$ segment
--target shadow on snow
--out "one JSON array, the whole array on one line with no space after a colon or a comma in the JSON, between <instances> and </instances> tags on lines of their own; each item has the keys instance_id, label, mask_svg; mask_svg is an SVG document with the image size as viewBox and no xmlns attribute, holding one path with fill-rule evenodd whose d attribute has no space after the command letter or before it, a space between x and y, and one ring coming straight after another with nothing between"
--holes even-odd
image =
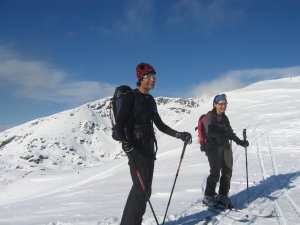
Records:
<instances>
[{"instance_id":1,"label":"shadow on snow","mask_svg":"<svg viewBox=\"0 0 300 225\"><path fill-rule=\"evenodd\" d=\"M290 189L296 186L291 184L295 178L300 177L300 172L294 172L294 173L274 175L269 177L261 182L255 186L249 187L249 201L250 203L260 198L265 198L269 199L273 201L277 199L280 195L277 197L271 195L276 191L286 189ZM218 215L218 212L212 212L209 210L203 210L201 212L186 216L182 217L177 220L165 222L166 225L176 225L180 224L185 225L194 225L200 222L200 221L204 221L207 215ZM247 189L242 191L231 196L231 199L236 209L243 209L247 208L248 199L247 198ZM201 202L201 200L198 201Z\"/></svg>"}]
</instances>

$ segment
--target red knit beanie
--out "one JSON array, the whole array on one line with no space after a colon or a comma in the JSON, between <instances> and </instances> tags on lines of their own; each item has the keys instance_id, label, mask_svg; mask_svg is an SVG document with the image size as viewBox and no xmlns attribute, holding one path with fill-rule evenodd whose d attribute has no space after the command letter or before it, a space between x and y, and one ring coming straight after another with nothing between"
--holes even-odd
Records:
<instances>
[{"instance_id":1,"label":"red knit beanie","mask_svg":"<svg viewBox=\"0 0 300 225\"><path fill-rule=\"evenodd\" d=\"M156 72L154 68L150 65L146 63L140 63L136 68L136 75L138 79L138 80L142 80L142 76L150 74L156 74Z\"/></svg>"}]
</instances>

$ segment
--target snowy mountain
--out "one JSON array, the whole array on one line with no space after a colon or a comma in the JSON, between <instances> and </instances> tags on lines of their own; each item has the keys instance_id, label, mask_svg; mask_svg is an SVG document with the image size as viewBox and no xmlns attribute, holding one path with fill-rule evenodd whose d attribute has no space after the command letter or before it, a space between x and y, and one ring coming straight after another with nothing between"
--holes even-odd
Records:
<instances>
[{"instance_id":1,"label":"snowy mountain","mask_svg":"<svg viewBox=\"0 0 300 225\"><path fill-rule=\"evenodd\" d=\"M117 159L125 156L118 142L112 140L111 135L110 108L110 98L105 98L98 101L86 104L74 109L69 110L47 117L34 120L22 125L0 133L0 151L1 155L0 164L2 169L20 169L24 171L29 171L49 169L62 170L67 169L89 167L99 165L108 160ZM159 97L157 100L157 104L162 116L171 118L168 122L172 127L198 107L200 100L196 99L174 99Z\"/></svg>"},{"instance_id":2,"label":"snowy mountain","mask_svg":"<svg viewBox=\"0 0 300 225\"><path fill-rule=\"evenodd\" d=\"M127 162L118 143L112 140L109 116L109 97L82 106L47 117L38 119L0 133L0 225L65 225L118 224L131 184ZM170 225L183 224L299 224L300 218L300 177L300 115L300 77L279 79L259 82L242 89L235 90L227 93L229 104L226 112L237 135L242 138L242 130L246 127L250 145L248 149L249 185L250 205L247 204L246 174L245 167L245 150L241 147L233 144L234 158L234 167L230 193L233 203L239 211L211 214L201 203L209 167L204 153L200 152L194 128L200 115L212 108L212 96L207 99L188 99L156 98L159 112L165 123L180 131L190 131L193 135L193 143L187 148L170 206L166 224ZM183 145L182 141L157 132L159 148L156 163L151 201L157 214L159 221L162 221L178 164ZM156 224L149 207L147 209L143 224ZM208 215L212 216L208 222L204 220Z\"/></svg>"}]
</instances>

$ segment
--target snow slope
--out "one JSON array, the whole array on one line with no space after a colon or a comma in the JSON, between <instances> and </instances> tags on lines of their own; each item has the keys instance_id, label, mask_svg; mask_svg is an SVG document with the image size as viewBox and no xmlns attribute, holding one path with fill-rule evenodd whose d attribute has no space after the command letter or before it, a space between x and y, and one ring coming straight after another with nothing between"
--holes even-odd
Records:
<instances>
[{"instance_id":1,"label":"snow slope","mask_svg":"<svg viewBox=\"0 0 300 225\"><path fill-rule=\"evenodd\" d=\"M126 157L122 153L119 144L110 138L109 107L107 98L48 117L36 120L0 133L0 225L86 225L119 224L123 209L131 184ZM193 135L193 143L187 147L165 224L171 225L180 224L300 224L300 189L300 143L299 139L300 129L300 76L256 83L244 88L226 93L229 100L227 114L234 130L242 139L242 130L246 128L250 144L248 150L249 187L250 205L247 204L246 171L245 164L245 150L233 143L234 167L230 193L233 203L239 211L211 214L201 203L209 168L205 154L200 151L194 128L200 115L212 108L212 97L207 99L181 99L157 98L159 112L165 122L180 131L190 131ZM165 135L157 131L159 147L155 169L151 202L161 223L163 218L178 165L183 145L181 141ZM156 224L149 206L143 220L144 225ZM206 215L213 215L209 221L205 221Z\"/></svg>"}]
</instances>

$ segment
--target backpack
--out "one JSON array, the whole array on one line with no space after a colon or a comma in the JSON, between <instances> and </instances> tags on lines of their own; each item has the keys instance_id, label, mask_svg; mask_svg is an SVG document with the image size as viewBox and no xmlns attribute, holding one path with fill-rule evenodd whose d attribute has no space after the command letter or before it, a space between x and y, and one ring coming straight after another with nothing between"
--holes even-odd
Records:
<instances>
[{"instance_id":1,"label":"backpack","mask_svg":"<svg viewBox=\"0 0 300 225\"><path fill-rule=\"evenodd\" d=\"M206 133L205 128L203 122L204 118L206 115L207 114L202 114L199 119L198 122L198 126L194 128L196 129L194 130L198 130L198 138L199 138L198 140L201 145L205 145L206 143Z\"/></svg>"},{"instance_id":2,"label":"backpack","mask_svg":"<svg viewBox=\"0 0 300 225\"><path fill-rule=\"evenodd\" d=\"M116 87L115 90L113 97L111 98L110 107L110 118L112 126L112 138L117 141L119 141L116 130L116 120L122 104L123 104L123 98L128 92L132 91L132 88L126 85L123 85Z\"/></svg>"}]
</instances>

